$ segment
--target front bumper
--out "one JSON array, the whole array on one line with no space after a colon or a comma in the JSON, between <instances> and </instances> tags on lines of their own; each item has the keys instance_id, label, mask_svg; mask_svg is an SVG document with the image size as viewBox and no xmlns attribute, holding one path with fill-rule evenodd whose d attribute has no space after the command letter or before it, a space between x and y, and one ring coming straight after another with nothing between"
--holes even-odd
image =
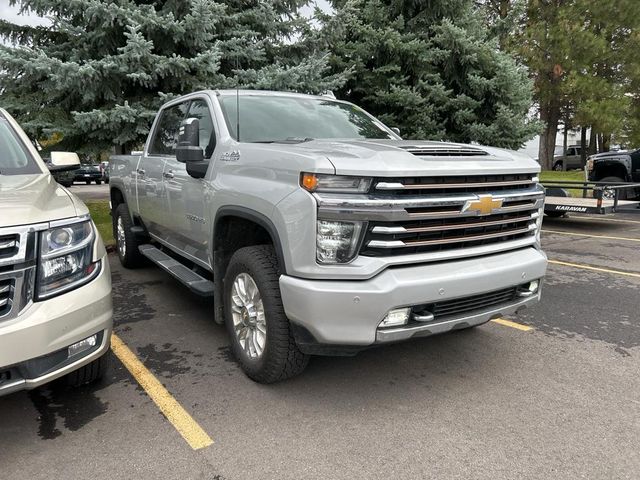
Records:
<instances>
[{"instance_id":1,"label":"front bumper","mask_svg":"<svg viewBox=\"0 0 640 480\"><path fill-rule=\"evenodd\" d=\"M24 389L32 389L65 375L87 364L103 355L109 349L112 326L112 309L110 271L107 257L103 256L100 275L88 284L69 292L47 300L34 303L25 309L18 317L0 324L0 395ZM78 355L77 359L68 357L66 353L69 346L95 334L98 334L98 345Z\"/></svg>"},{"instance_id":2,"label":"front bumper","mask_svg":"<svg viewBox=\"0 0 640 480\"><path fill-rule=\"evenodd\" d=\"M402 340L417 336L428 335L480 324L497 317L510 314L539 301L540 293L512 302L493 306L439 322L388 329L378 329L379 325L389 310L396 308L433 303L473 296L511 287L544 277L547 263L545 254L533 247L494 255L463 260L387 269L372 279L361 281L309 280L284 275L280 277L280 286L285 312L297 331L305 332L303 343L313 343L337 346L364 347L374 344Z\"/></svg>"}]
</instances>

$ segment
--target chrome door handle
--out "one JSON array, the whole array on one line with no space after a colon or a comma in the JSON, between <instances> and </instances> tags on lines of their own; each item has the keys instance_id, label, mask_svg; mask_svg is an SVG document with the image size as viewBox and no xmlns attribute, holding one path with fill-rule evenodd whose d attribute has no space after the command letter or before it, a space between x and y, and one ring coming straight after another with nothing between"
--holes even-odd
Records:
<instances>
[{"instance_id":1,"label":"chrome door handle","mask_svg":"<svg viewBox=\"0 0 640 480\"><path fill-rule=\"evenodd\" d=\"M138 175L143 176L145 175L145 170L143 169L137 169L136 172Z\"/></svg>"},{"instance_id":2,"label":"chrome door handle","mask_svg":"<svg viewBox=\"0 0 640 480\"><path fill-rule=\"evenodd\" d=\"M173 179L175 175L173 170L169 170L168 172L164 172L163 175L163 177L169 179Z\"/></svg>"}]
</instances>

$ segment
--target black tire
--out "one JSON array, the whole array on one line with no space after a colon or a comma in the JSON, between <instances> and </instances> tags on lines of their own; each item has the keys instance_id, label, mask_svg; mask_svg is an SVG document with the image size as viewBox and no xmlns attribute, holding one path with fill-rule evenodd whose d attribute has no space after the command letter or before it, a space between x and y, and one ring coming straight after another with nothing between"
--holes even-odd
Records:
<instances>
[{"instance_id":1,"label":"black tire","mask_svg":"<svg viewBox=\"0 0 640 480\"><path fill-rule=\"evenodd\" d=\"M613 176L603 177L600 181L602 182L619 183L623 183L626 181L619 177ZM623 189L618 191L618 200L627 200L630 194L630 189ZM606 190L603 192L606 198L613 200L615 195L614 191L609 191L611 196L607 196L607 192Z\"/></svg>"},{"instance_id":2,"label":"black tire","mask_svg":"<svg viewBox=\"0 0 640 480\"><path fill-rule=\"evenodd\" d=\"M561 161L557 161L553 166L553 170L556 171L563 171L563 165Z\"/></svg>"},{"instance_id":3,"label":"black tire","mask_svg":"<svg viewBox=\"0 0 640 480\"><path fill-rule=\"evenodd\" d=\"M65 382L67 386L76 388L84 385L98 381L105 377L111 362L111 353L109 349L105 354L88 364L70 373L64 377Z\"/></svg>"},{"instance_id":4,"label":"black tire","mask_svg":"<svg viewBox=\"0 0 640 480\"><path fill-rule=\"evenodd\" d=\"M116 241L116 248L121 264L126 268L136 268L143 264L144 260L143 255L139 252L138 248L140 244L132 231L133 223L126 203L120 203L113 214L113 234ZM122 237L118 233L118 223L120 218L121 220L124 232L124 249L121 241Z\"/></svg>"},{"instance_id":5,"label":"black tire","mask_svg":"<svg viewBox=\"0 0 640 480\"><path fill-rule=\"evenodd\" d=\"M86 185L90 185L91 181L89 180L87 180L85 181Z\"/></svg>"},{"instance_id":6,"label":"black tire","mask_svg":"<svg viewBox=\"0 0 640 480\"><path fill-rule=\"evenodd\" d=\"M95 181L96 185L101 185L102 181L103 180L97 180Z\"/></svg>"},{"instance_id":7,"label":"black tire","mask_svg":"<svg viewBox=\"0 0 640 480\"><path fill-rule=\"evenodd\" d=\"M228 265L224 281L225 323L230 337L231 347L236 359L247 376L258 383L268 384L294 377L302 372L308 364L309 356L301 352L295 342L289 321L285 314L280 294L279 283L280 270L274 248L270 245L262 245L242 248L235 252ZM242 348L234 330L231 308L231 293L234 280L241 272L251 276L257 286L263 303L266 322L266 337L264 349L261 356L256 359L251 358Z\"/></svg>"},{"instance_id":8,"label":"black tire","mask_svg":"<svg viewBox=\"0 0 640 480\"><path fill-rule=\"evenodd\" d=\"M65 182L61 184L63 185L63 186L67 188L70 188L73 184L73 182Z\"/></svg>"}]
</instances>

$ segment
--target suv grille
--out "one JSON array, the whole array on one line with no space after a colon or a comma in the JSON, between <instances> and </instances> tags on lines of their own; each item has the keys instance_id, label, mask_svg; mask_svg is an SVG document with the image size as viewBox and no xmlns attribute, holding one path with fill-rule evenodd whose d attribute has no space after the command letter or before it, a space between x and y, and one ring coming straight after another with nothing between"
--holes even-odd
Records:
<instances>
[{"instance_id":1,"label":"suv grille","mask_svg":"<svg viewBox=\"0 0 640 480\"><path fill-rule=\"evenodd\" d=\"M398 180L399 181L379 178L375 186L376 193L398 195L427 195L451 193L486 193L527 188L537 183L532 174L515 174L513 175L451 176L441 177L411 177Z\"/></svg>"},{"instance_id":2,"label":"suv grille","mask_svg":"<svg viewBox=\"0 0 640 480\"><path fill-rule=\"evenodd\" d=\"M4 235L0 236L0 259L9 258L14 256L18 253L19 245L19 235L15 234L10 235Z\"/></svg>"},{"instance_id":3,"label":"suv grille","mask_svg":"<svg viewBox=\"0 0 640 480\"><path fill-rule=\"evenodd\" d=\"M14 281L11 279L4 280L0 280L0 318L9 313L11 309L12 305L13 294L14 288Z\"/></svg>"}]
</instances>

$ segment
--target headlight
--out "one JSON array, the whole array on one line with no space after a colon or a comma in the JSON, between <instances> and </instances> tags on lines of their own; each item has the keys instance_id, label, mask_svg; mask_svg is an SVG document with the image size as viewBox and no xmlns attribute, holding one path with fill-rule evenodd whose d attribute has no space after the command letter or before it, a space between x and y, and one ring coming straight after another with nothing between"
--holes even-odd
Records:
<instances>
[{"instance_id":1,"label":"headlight","mask_svg":"<svg viewBox=\"0 0 640 480\"><path fill-rule=\"evenodd\" d=\"M352 260L357 252L360 236L362 229L362 222L346 222L317 220L317 260L319 263L328 264L347 263Z\"/></svg>"},{"instance_id":2,"label":"headlight","mask_svg":"<svg viewBox=\"0 0 640 480\"><path fill-rule=\"evenodd\" d=\"M40 233L40 264L38 270L37 297L43 299L56 295L86 283L96 276L99 270L99 262L93 262L93 246L95 238L95 232L90 220L68 225L56 227Z\"/></svg>"},{"instance_id":3,"label":"headlight","mask_svg":"<svg viewBox=\"0 0 640 480\"><path fill-rule=\"evenodd\" d=\"M304 173L301 176L300 185L307 190L311 192L358 193L366 193L370 189L372 178L320 174Z\"/></svg>"}]
</instances>

